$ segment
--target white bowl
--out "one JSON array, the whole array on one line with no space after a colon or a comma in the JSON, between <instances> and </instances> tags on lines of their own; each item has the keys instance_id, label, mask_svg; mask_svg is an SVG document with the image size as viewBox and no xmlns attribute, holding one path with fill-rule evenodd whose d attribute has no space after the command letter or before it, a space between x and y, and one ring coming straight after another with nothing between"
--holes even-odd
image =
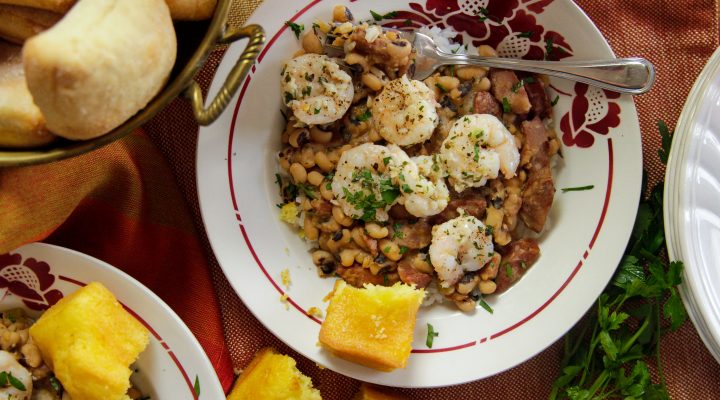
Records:
<instances>
[{"instance_id":1,"label":"white bowl","mask_svg":"<svg viewBox=\"0 0 720 400\"><path fill-rule=\"evenodd\" d=\"M223 399L224 393L216 374L205 353L193 335L178 316L157 296L133 278L108 264L82 253L49 244L33 243L4 255L0 255L0 310L23 308L33 317L37 317L52 304L90 282L97 281L106 286L132 315L136 317L151 333L149 344L132 366L137 370L130 379L146 395L153 399ZM196 385L201 392L198 396L195 391Z\"/></svg>"},{"instance_id":2,"label":"white bowl","mask_svg":"<svg viewBox=\"0 0 720 400\"><path fill-rule=\"evenodd\" d=\"M592 190L556 194L548 228L540 238L541 258L511 290L488 300L494 311L492 315L480 309L469 315L441 305L420 311L417 322L413 350L406 369L383 373L336 358L316 345L321 320L308 314L309 307L327 308L321 299L332 289L333 279L320 279L303 242L279 219L276 204L281 201L274 179L282 129L280 75L282 63L301 47L285 21L293 21L309 29L315 19L331 19L331 4L315 1L277 0L263 3L250 20L265 27L270 39L233 103L214 125L201 129L198 144L197 177L201 211L212 247L231 285L256 317L272 332L291 347L320 364L356 379L392 386L427 387L456 384L493 375L521 363L556 341L582 317L609 281L623 253L635 219L640 194L642 157L639 126L632 98L553 78L550 98L559 97L555 110L557 135L563 139L563 159L556 178L556 188L595 185ZM606 41L582 11L571 1L505 2L497 0L463 1L392 2L371 0L359 2L338 1L350 7L356 19L369 20L371 10L381 14L401 10L393 21L451 26L462 32L467 44L491 43L505 56L541 56L551 37L553 46L561 46L569 59L593 59L614 57ZM219 68L209 93L216 93L242 48L232 45ZM500 23L489 19L479 23L480 6L491 13L507 10ZM425 346L428 322L440 333L431 350ZM288 268L293 282L288 289L281 284L280 272ZM517 36L529 29L538 34L536 39ZM288 305L279 301L282 294L288 294Z\"/></svg>"}]
</instances>

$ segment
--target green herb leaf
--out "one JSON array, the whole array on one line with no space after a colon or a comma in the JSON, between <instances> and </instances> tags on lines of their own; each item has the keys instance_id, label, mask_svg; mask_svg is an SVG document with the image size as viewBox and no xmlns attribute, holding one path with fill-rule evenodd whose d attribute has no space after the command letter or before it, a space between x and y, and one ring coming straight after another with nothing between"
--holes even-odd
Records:
<instances>
[{"instance_id":1,"label":"green herb leaf","mask_svg":"<svg viewBox=\"0 0 720 400\"><path fill-rule=\"evenodd\" d=\"M286 21L286 25L292 30L298 40L300 36L304 29L304 25L302 24L297 24L293 22L289 21Z\"/></svg>"},{"instance_id":2,"label":"green herb leaf","mask_svg":"<svg viewBox=\"0 0 720 400\"><path fill-rule=\"evenodd\" d=\"M434 339L435 337L439 336L439 333L435 331L434 330L433 326L429 323L427 323L427 330L426 345L428 348L432 348Z\"/></svg>"},{"instance_id":3,"label":"green herb leaf","mask_svg":"<svg viewBox=\"0 0 720 400\"><path fill-rule=\"evenodd\" d=\"M480 297L478 304L489 313L492 314L493 314L493 310L489 304L483 299L485 298Z\"/></svg>"},{"instance_id":4,"label":"green herb leaf","mask_svg":"<svg viewBox=\"0 0 720 400\"><path fill-rule=\"evenodd\" d=\"M193 387L196 397L199 397L201 392L200 385L199 377L196 374L196 376Z\"/></svg>"},{"instance_id":5,"label":"green herb leaf","mask_svg":"<svg viewBox=\"0 0 720 400\"><path fill-rule=\"evenodd\" d=\"M559 97L557 94L556 96L552 101L550 104L554 107L558 102L559 101Z\"/></svg>"},{"instance_id":6,"label":"green herb leaf","mask_svg":"<svg viewBox=\"0 0 720 400\"><path fill-rule=\"evenodd\" d=\"M0 371L0 387L7 387L8 383L8 374L6 371L2 371L1 373Z\"/></svg>"},{"instance_id":7,"label":"green herb leaf","mask_svg":"<svg viewBox=\"0 0 720 400\"><path fill-rule=\"evenodd\" d=\"M435 88L436 86L442 93L446 93L448 92L447 89L444 88L441 84L436 82L435 84Z\"/></svg>"},{"instance_id":8,"label":"green herb leaf","mask_svg":"<svg viewBox=\"0 0 720 400\"><path fill-rule=\"evenodd\" d=\"M511 106L507 97L503 97L502 102L503 112L506 113L510 113L511 111Z\"/></svg>"},{"instance_id":9,"label":"green herb leaf","mask_svg":"<svg viewBox=\"0 0 720 400\"><path fill-rule=\"evenodd\" d=\"M474 148L474 155L473 159L475 162L479 162L479 151L480 147L478 143L475 143Z\"/></svg>"},{"instance_id":10,"label":"green herb leaf","mask_svg":"<svg viewBox=\"0 0 720 400\"><path fill-rule=\"evenodd\" d=\"M670 151L670 147L672 142L672 134L669 129L667 125L662 120L658 120L657 123L658 129L662 140L661 149L658 150L658 155L662 163L666 165L667 163Z\"/></svg>"},{"instance_id":11,"label":"green herb leaf","mask_svg":"<svg viewBox=\"0 0 720 400\"><path fill-rule=\"evenodd\" d=\"M535 81L533 77L527 77L520 80L515 84L511 87L512 92L516 92L526 84L530 83L534 83Z\"/></svg>"},{"instance_id":12,"label":"green herb leaf","mask_svg":"<svg viewBox=\"0 0 720 400\"><path fill-rule=\"evenodd\" d=\"M400 246L400 253L401 255L405 254L408 250L408 247L406 246Z\"/></svg>"},{"instance_id":13,"label":"green herb leaf","mask_svg":"<svg viewBox=\"0 0 720 400\"><path fill-rule=\"evenodd\" d=\"M575 187L563 188L561 189L563 193L575 191L583 191L590 190L594 188L594 185L589 185L585 186Z\"/></svg>"},{"instance_id":14,"label":"green herb leaf","mask_svg":"<svg viewBox=\"0 0 720 400\"><path fill-rule=\"evenodd\" d=\"M632 234L624 256L611 282L597 300L596 309L565 337L565 353L562 364L563 373L555 380L549 399L655 399L669 400L669 395L665 383L660 354L660 338L665 332L678 329L688 319L676 286L682 282L682 265L680 261L667 262L664 250L665 246L662 187L662 181L641 201ZM658 385L652 382L646 359L653 359L656 365ZM668 146L662 150L668 152L670 142L666 140ZM670 135L666 131L660 135Z\"/></svg>"},{"instance_id":15,"label":"green herb leaf","mask_svg":"<svg viewBox=\"0 0 720 400\"><path fill-rule=\"evenodd\" d=\"M363 113L356 117L356 120L360 122L363 122L369 120L372 116L370 109L366 109Z\"/></svg>"},{"instance_id":16,"label":"green herb leaf","mask_svg":"<svg viewBox=\"0 0 720 400\"><path fill-rule=\"evenodd\" d=\"M7 379L11 386L20 391L25 391L27 390L24 384L18 379L9 372L7 375Z\"/></svg>"},{"instance_id":17,"label":"green herb leaf","mask_svg":"<svg viewBox=\"0 0 720 400\"><path fill-rule=\"evenodd\" d=\"M385 14L380 14L372 10L370 10L370 12L372 16L375 21L380 21L384 19L391 19L397 17L398 13L397 11L392 11Z\"/></svg>"},{"instance_id":18,"label":"green herb leaf","mask_svg":"<svg viewBox=\"0 0 720 400\"><path fill-rule=\"evenodd\" d=\"M55 392L59 394L63 389L62 385L61 384L58 379L54 376L50 376L49 380L48 381L51 387Z\"/></svg>"}]
</instances>

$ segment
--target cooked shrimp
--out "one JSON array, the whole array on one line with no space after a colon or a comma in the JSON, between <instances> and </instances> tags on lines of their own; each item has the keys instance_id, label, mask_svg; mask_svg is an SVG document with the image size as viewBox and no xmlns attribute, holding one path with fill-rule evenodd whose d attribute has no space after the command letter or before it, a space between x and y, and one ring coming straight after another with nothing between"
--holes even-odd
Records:
<instances>
[{"instance_id":1,"label":"cooked shrimp","mask_svg":"<svg viewBox=\"0 0 720 400\"><path fill-rule=\"evenodd\" d=\"M487 180L497 178L499 171L507 178L513 177L520 161L520 156L513 136L495 116L488 114L475 114L463 116L456 121L451 128L447 137L443 143L440 151L450 182L456 191L460 192L470 187L480 187L486 184Z\"/></svg>"},{"instance_id":2,"label":"cooked shrimp","mask_svg":"<svg viewBox=\"0 0 720 400\"><path fill-rule=\"evenodd\" d=\"M386 147L369 143L365 143L344 152L340 158L331 185L333 192L345 214L357 219L384 221L388 219L387 210L397 202L398 194L392 183L392 179L384 171L386 166L392 159L390 153Z\"/></svg>"},{"instance_id":3,"label":"cooked shrimp","mask_svg":"<svg viewBox=\"0 0 720 400\"><path fill-rule=\"evenodd\" d=\"M387 166L393 178L393 182L397 184L403 197L398 201L404 205L407 211L415 217L425 217L435 215L441 212L446 208L449 201L449 192L442 177L436 176L431 181L432 170L423 169L401 149L396 145L392 144L388 146L393 161Z\"/></svg>"},{"instance_id":4,"label":"cooked shrimp","mask_svg":"<svg viewBox=\"0 0 720 400\"><path fill-rule=\"evenodd\" d=\"M465 214L463 210L458 209L460 216L433 227L431 244L429 248L429 253L432 264L440 279L442 287L450 287L459 281L465 272L478 270L491 260L494 252L492 237L486 230L486 226L479 220L473 216Z\"/></svg>"},{"instance_id":5,"label":"cooked shrimp","mask_svg":"<svg viewBox=\"0 0 720 400\"><path fill-rule=\"evenodd\" d=\"M6 351L0 351L0 372L5 372L15 378L24 386L25 390L22 390L12 383L5 387L0 387L0 398L15 399L29 399L31 398L33 386L32 381L32 376L30 372L18 362L12 354Z\"/></svg>"},{"instance_id":6,"label":"cooked shrimp","mask_svg":"<svg viewBox=\"0 0 720 400\"><path fill-rule=\"evenodd\" d=\"M430 138L439 120L436 108L436 103L433 93L422 81L410 80L404 74L402 77L389 82L378 96L372 100L371 110L375 129L386 141L402 146L406 146L423 142Z\"/></svg>"},{"instance_id":7,"label":"cooked shrimp","mask_svg":"<svg viewBox=\"0 0 720 400\"><path fill-rule=\"evenodd\" d=\"M287 61L282 72L282 88L284 100L287 106L291 108L295 116L302 122L308 125L318 125L330 123L339 119L345 114L351 105L354 94L354 90L351 77L339 67L337 63L325 55L311 54L305 54Z\"/></svg>"}]
</instances>

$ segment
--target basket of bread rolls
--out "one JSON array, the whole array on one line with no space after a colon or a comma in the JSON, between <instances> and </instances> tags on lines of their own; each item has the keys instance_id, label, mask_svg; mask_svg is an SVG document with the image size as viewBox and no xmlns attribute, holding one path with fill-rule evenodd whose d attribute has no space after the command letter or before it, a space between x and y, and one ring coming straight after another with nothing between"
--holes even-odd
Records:
<instances>
[{"instance_id":1,"label":"basket of bread rolls","mask_svg":"<svg viewBox=\"0 0 720 400\"><path fill-rule=\"evenodd\" d=\"M230 27L227 21L231 0L0 0L0 166L18 166L51 162L92 151L122 137L146 122L181 94L190 101L198 124L207 125L220 115L255 61L264 42L264 32L260 26ZM245 38L250 40L218 95L205 106L201 90L194 78L213 48Z\"/></svg>"}]
</instances>

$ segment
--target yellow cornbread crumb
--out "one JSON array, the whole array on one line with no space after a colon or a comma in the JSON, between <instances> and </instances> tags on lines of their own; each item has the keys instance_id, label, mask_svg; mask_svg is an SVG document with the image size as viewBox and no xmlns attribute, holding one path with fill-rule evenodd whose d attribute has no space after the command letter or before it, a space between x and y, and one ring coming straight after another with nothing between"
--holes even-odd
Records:
<instances>
[{"instance_id":1,"label":"yellow cornbread crumb","mask_svg":"<svg viewBox=\"0 0 720 400\"><path fill-rule=\"evenodd\" d=\"M92 400L97 399L128 399L126 393L130 385L129 378L132 372L129 367L149 343L149 335L147 329L123 308L111 292L100 283L93 282L62 299L47 310L29 330L32 340L39 348L43 358L69 395L74 399Z\"/></svg>"},{"instance_id":2,"label":"yellow cornbread crumb","mask_svg":"<svg viewBox=\"0 0 720 400\"><path fill-rule=\"evenodd\" d=\"M283 285L288 289L291 283L290 273L288 269L286 267L285 269L281 271L281 280Z\"/></svg>"},{"instance_id":3,"label":"yellow cornbread crumb","mask_svg":"<svg viewBox=\"0 0 720 400\"><path fill-rule=\"evenodd\" d=\"M323 313L322 310L317 307L310 307L307 311L307 312L310 316L314 316L318 318L322 318L323 317Z\"/></svg>"},{"instance_id":4,"label":"yellow cornbread crumb","mask_svg":"<svg viewBox=\"0 0 720 400\"><path fill-rule=\"evenodd\" d=\"M280 219L285 222L291 224L296 224L297 220L298 212L299 212L297 204L293 202L284 204L281 208L280 213Z\"/></svg>"},{"instance_id":5,"label":"yellow cornbread crumb","mask_svg":"<svg viewBox=\"0 0 720 400\"><path fill-rule=\"evenodd\" d=\"M289 297L287 293L285 293L280 296L280 300L283 304L284 303L286 310L289 309L288 299Z\"/></svg>"},{"instance_id":6,"label":"yellow cornbread crumb","mask_svg":"<svg viewBox=\"0 0 720 400\"><path fill-rule=\"evenodd\" d=\"M288 356L280 354L270 347L260 350L236 382L227 400L243 400L247 399L268 400L321 400L320 392L312 386L312 382L310 378L304 375L297 369L295 360Z\"/></svg>"},{"instance_id":7,"label":"yellow cornbread crumb","mask_svg":"<svg viewBox=\"0 0 720 400\"><path fill-rule=\"evenodd\" d=\"M390 371L396 368L404 368L410 354L416 315L425 293L423 290L399 283L389 287L367 284L363 290L349 286L343 280L338 280L335 285L325 319L322 324L319 337L321 344L335 355L360 364L383 371Z\"/></svg>"}]
</instances>

